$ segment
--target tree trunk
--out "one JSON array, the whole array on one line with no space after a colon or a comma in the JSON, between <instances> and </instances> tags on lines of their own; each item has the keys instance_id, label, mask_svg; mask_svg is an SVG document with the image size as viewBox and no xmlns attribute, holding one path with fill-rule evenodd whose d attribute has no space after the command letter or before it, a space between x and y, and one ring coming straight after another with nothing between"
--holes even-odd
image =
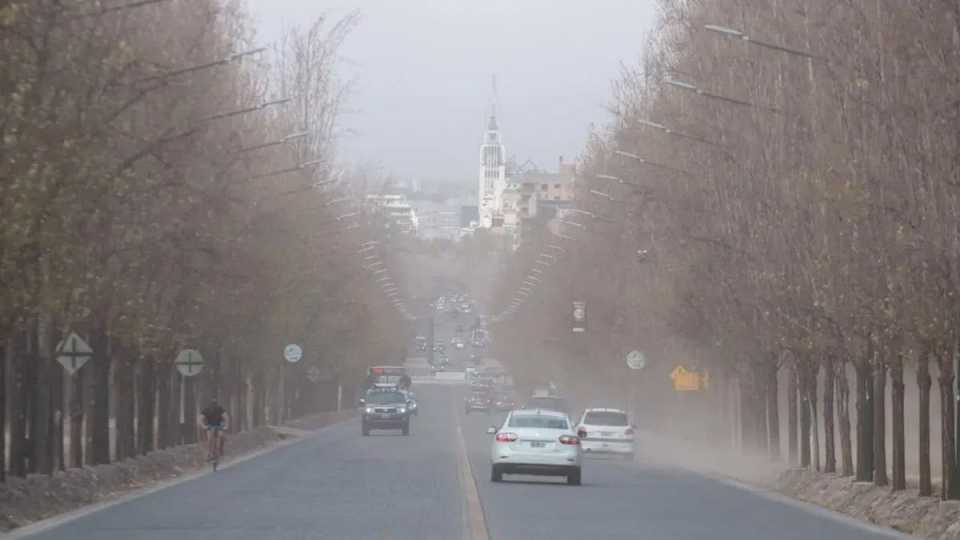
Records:
<instances>
[{"instance_id":1,"label":"tree trunk","mask_svg":"<svg viewBox=\"0 0 960 540\"><path fill-rule=\"evenodd\" d=\"M740 400L741 434L741 446L744 453L752 453L756 451L757 429L755 418L755 412L752 401L752 388L744 381L744 376L740 376L738 385Z\"/></svg>"},{"instance_id":2,"label":"tree trunk","mask_svg":"<svg viewBox=\"0 0 960 540\"><path fill-rule=\"evenodd\" d=\"M918 427L919 490L919 495L924 496L932 496L931 449L930 418L930 391L932 384L932 379L929 372L929 349L922 348L918 357L918 364L917 377L919 410Z\"/></svg>"},{"instance_id":3,"label":"tree trunk","mask_svg":"<svg viewBox=\"0 0 960 540\"><path fill-rule=\"evenodd\" d=\"M84 388L82 394L84 399L83 406L83 414L85 422L83 445L83 457L85 465L94 465L94 460L93 441L94 437L93 432L93 428L96 400L95 396L96 392L96 370L93 364L93 358L91 358L86 367L81 370Z\"/></svg>"},{"instance_id":4,"label":"tree trunk","mask_svg":"<svg viewBox=\"0 0 960 540\"><path fill-rule=\"evenodd\" d=\"M172 396L171 375L171 369L169 364L161 364L156 367L157 403L157 425L158 435L157 439L159 448L164 449L172 446L173 434L173 426L172 422L173 414L171 410L173 402Z\"/></svg>"},{"instance_id":5,"label":"tree trunk","mask_svg":"<svg viewBox=\"0 0 960 540\"><path fill-rule=\"evenodd\" d=\"M873 394L873 415L874 427L873 431L874 453L874 483L878 486L885 486L889 484L887 472L886 455L886 411L885 407L886 389L886 363L878 356L875 360L873 372L874 377Z\"/></svg>"},{"instance_id":6,"label":"tree trunk","mask_svg":"<svg viewBox=\"0 0 960 540\"><path fill-rule=\"evenodd\" d=\"M892 430L893 448L892 463L893 467L892 490L897 491L906 489L905 468L905 429L904 396L903 366L904 358L901 353L893 362L890 369L891 375L892 405Z\"/></svg>"},{"instance_id":7,"label":"tree trunk","mask_svg":"<svg viewBox=\"0 0 960 540\"><path fill-rule=\"evenodd\" d=\"M861 360L855 364L857 376L857 394L856 398L857 418L857 447L856 480L865 482L873 480L873 409L872 390L873 386L871 364L867 361Z\"/></svg>"},{"instance_id":8,"label":"tree trunk","mask_svg":"<svg viewBox=\"0 0 960 540\"><path fill-rule=\"evenodd\" d=\"M769 454L770 458L778 461L781 459L778 392L778 375L779 367L776 355L772 355L768 362L767 373L767 407L769 426Z\"/></svg>"},{"instance_id":9,"label":"tree trunk","mask_svg":"<svg viewBox=\"0 0 960 540\"><path fill-rule=\"evenodd\" d=\"M809 402L809 368L804 360L802 365L798 365L800 377L799 391L800 399L800 466L809 468L811 464L811 450L810 446L811 440L811 410Z\"/></svg>"},{"instance_id":10,"label":"tree trunk","mask_svg":"<svg viewBox=\"0 0 960 540\"><path fill-rule=\"evenodd\" d=\"M137 433L138 443L137 447L139 455L145 455L154 450L154 422L156 414L155 406L157 397L156 392L155 361L154 357L145 357L141 363L138 384L138 397L139 403L138 410Z\"/></svg>"},{"instance_id":11,"label":"tree trunk","mask_svg":"<svg viewBox=\"0 0 960 540\"><path fill-rule=\"evenodd\" d=\"M842 470L841 473L844 476L850 476L854 475L854 471L852 445L852 434L849 405L849 384L845 362L840 362L836 369L837 405L837 411L839 422Z\"/></svg>"},{"instance_id":12,"label":"tree trunk","mask_svg":"<svg viewBox=\"0 0 960 540\"><path fill-rule=\"evenodd\" d=\"M110 396L111 392L110 383L111 362L110 343L105 318L97 321L92 337L91 344L93 355L91 360L94 377L94 406L92 427L93 447L93 464L108 464L110 460Z\"/></svg>"},{"instance_id":13,"label":"tree trunk","mask_svg":"<svg viewBox=\"0 0 960 540\"><path fill-rule=\"evenodd\" d=\"M810 427L812 435L811 448L813 470L821 471L820 452L820 445L818 423L818 396L817 388L819 364L811 362L810 368L811 372L808 390L809 393L807 401L810 408Z\"/></svg>"},{"instance_id":14,"label":"tree trunk","mask_svg":"<svg viewBox=\"0 0 960 540\"><path fill-rule=\"evenodd\" d=\"M64 424L66 407L64 387L65 383L64 370L56 360L56 344L58 340L56 336L57 324L51 319L46 333L46 337L50 353L49 358L50 371L49 376L51 393L50 398L50 422L48 428L48 437L50 441L49 451L51 467L51 474L55 469L65 470L64 441Z\"/></svg>"},{"instance_id":15,"label":"tree trunk","mask_svg":"<svg viewBox=\"0 0 960 540\"><path fill-rule=\"evenodd\" d=\"M16 332L14 339L14 344L10 362L12 378L10 388L11 421L9 450L10 460L10 473L16 476L25 477L28 471L26 460L29 446L27 439L27 426L29 395L26 389L26 375L25 370L27 362L26 357L27 351L24 332Z\"/></svg>"},{"instance_id":16,"label":"tree trunk","mask_svg":"<svg viewBox=\"0 0 960 540\"><path fill-rule=\"evenodd\" d=\"M53 471L53 450L51 429L53 425L52 404L52 372L54 368L53 363L49 316L36 319L35 328L31 332L35 354L31 357L34 364L34 386L31 425L31 446L32 451L31 462L33 471L38 473L52 475Z\"/></svg>"},{"instance_id":17,"label":"tree trunk","mask_svg":"<svg viewBox=\"0 0 960 540\"><path fill-rule=\"evenodd\" d=\"M824 357L823 363L824 379L823 414L824 438L824 471L827 473L836 473L836 460L834 410L834 405L835 367L833 357L829 354Z\"/></svg>"},{"instance_id":18,"label":"tree trunk","mask_svg":"<svg viewBox=\"0 0 960 540\"><path fill-rule=\"evenodd\" d=\"M183 378L179 373L174 366L171 366L170 373L170 407L169 411L170 415L170 438L168 442L168 446L177 446L183 443L183 433L181 425L182 408Z\"/></svg>"},{"instance_id":19,"label":"tree trunk","mask_svg":"<svg viewBox=\"0 0 960 540\"><path fill-rule=\"evenodd\" d=\"M12 354L12 346L9 340L0 341L0 482L6 482L7 462L6 450L7 436L7 403L8 395L7 378L8 368Z\"/></svg>"},{"instance_id":20,"label":"tree trunk","mask_svg":"<svg viewBox=\"0 0 960 540\"><path fill-rule=\"evenodd\" d=\"M940 374L939 379L941 398L942 485L941 498L945 500L958 498L957 471L955 453L956 449L955 416L954 377L953 360L950 354L944 350L940 357Z\"/></svg>"},{"instance_id":21,"label":"tree trunk","mask_svg":"<svg viewBox=\"0 0 960 540\"><path fill-rule=\"evenodd\" d=\"M115 362L114 360L116 396L115 411L116 435L116 460L119 461L134 457L136 453L135 421L135 400L134 373L135 367L130 349L125 346L121 347L115 344L114 349Z\"/></svg>"},{"instance_id":22,"label":"tree trunk","mask_svg":"<svg viewBox=\"0 0 960 540\"><path fill-rule=\"evenodd\" d=\"M797 362L794 360L789 368L789 375L787 387L788 419L788 455L790 464L795 465L799 463L799 443L798 436L799 432L797 403L798 405L798 383L799 379Z\"/></svg>"},{"instance_id":23,"label":"tree trunk","mask_svg":"<svg viewBox=\"0 0 960 540\"><path fill-rule=\"evenodd\" d=\"M265 401L264 397L265 393L262 369L256 367L251 380L253 399L252 408L252 427L255 428L261 427L265 422Z\"/></svg>"}]
</instances>

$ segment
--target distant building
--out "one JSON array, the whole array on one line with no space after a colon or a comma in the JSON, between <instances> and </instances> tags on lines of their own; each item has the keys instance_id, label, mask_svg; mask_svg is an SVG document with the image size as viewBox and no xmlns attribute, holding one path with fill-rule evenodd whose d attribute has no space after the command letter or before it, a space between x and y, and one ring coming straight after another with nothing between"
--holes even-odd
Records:
<instances>
[{"instance_id":1,"label":"distant building","mask_svg":"<svg viewBox=\"0 0 960 540\"><path fill-rule=\"evenodd\" d=\"M414 209L403 194L371 194L366 196L367 205L370 210L378 213L384 217L387 227L394 228L402 233L416 234L419 226L419 219Z\"/></svg>"},{"instance_id":2,"label":"distant building","mask_svg":"<svg viewBox=\"0 0 960 540\"><path fill-rule=\"evenodd\" d=\"M502 193L507 188L506 165L506 151L502 141L494 109L489 119L486 132L480 149L481 159L479 175L478 198L479 227L488 228L495 228L502 225Z\"/></svg>"}]
</instances>

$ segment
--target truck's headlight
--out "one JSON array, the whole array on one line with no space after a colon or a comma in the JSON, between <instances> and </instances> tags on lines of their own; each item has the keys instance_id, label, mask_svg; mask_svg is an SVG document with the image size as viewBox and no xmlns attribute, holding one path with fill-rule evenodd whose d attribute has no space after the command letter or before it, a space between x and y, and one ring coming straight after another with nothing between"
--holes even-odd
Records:
<instances>
[{"instance_id":1,"label":"truck's headlight","mask_svg":"<svg viewBox=\"0 0 960 540\"><path fill-rule=\"evenodd\" d=\"M374 408L372 407L367 407L365 410L365 411L367 414L371 414L374 412Z\"/></svg>"},{"instance_id":2,"label":"truck's headlight","mask_svg":"<svg viewBox=\"0 0 960 540\"><path fill-rule=\"evenodd\" d=\"M404 407L399 407L398 410L399 414L400 412L401 414L406 412L406 408Z\"/></svg>"}]
</instances>

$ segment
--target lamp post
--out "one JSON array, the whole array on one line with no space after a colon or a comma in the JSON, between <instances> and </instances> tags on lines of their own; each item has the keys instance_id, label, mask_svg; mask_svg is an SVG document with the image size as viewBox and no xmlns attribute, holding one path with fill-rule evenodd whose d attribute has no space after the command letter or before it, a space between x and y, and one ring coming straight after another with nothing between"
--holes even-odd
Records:
<instances>
[{"instance_id":1,"label":"lamp post","mask_svg":"<svg viewBox=\"0 0 960 540\"><path fill-rule=\"evenodd\" d=\"M712 99L740 106L756 109L764 110L782 115L782 111L774 107L758 105L746 100L725 96L700 89L695 85L686 82L670 79L666 79L664 84L687 91Z\"/></svg>"},{"instance_id":2,"label":"lamp post","mask_svg":"<svg viewBox=\"0 0 960 540\"><path fill-rule=\"evenodd\" d=\"M737 39L764 48L781 52L792 55L814 60L826 61L824 57L816 55L807 51L783 46L766 41L756 39L740 31L730 28L718 25L706 24L703 28L709 31L717 33L729 38Z\"/></svg>"}]
</instances>

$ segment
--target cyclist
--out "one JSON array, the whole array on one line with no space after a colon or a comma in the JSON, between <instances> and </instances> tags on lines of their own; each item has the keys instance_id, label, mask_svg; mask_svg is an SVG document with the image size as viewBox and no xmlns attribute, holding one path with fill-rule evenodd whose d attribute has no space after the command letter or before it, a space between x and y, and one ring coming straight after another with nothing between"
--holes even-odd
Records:
<instances>
[{"instance_id":1,"label":"cyclist","mask_svg":"<svg viewBox=\"0 0 960 540\"><path fill-rule=\"evenodd\" d=\"M219 404L216 397L212 397L208 406L204 408L201 412L204 427L210 432L208 454L208 460L213 460L214 456L214 441L219 441L219 447L216 455L223 455L225 439L225 430L227 426L228 415L226 410Z\"/></svg>"}]
</instances>

